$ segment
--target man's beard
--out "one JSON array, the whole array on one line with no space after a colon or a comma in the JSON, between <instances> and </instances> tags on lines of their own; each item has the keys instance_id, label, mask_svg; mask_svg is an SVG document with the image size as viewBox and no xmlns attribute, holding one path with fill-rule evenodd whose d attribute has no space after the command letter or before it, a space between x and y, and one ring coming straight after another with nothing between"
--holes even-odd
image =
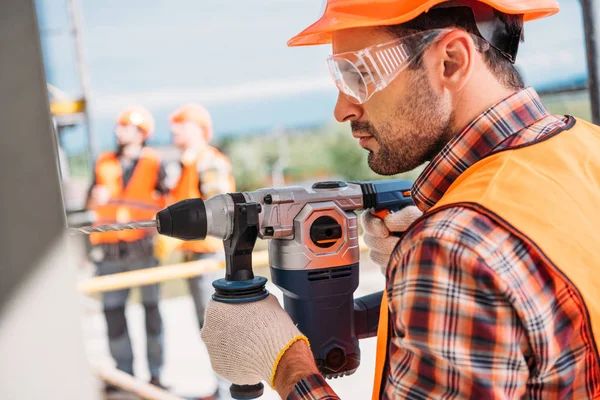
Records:
<instances>
[{"instance_id":1,"label":"man's beard","mask_svg":"<svg viewBox=\"0 0 600 400\"><path fill-rule=\"evenodd\" d=\"M436 96L424 74L417 72L417 76L410 81L409 98L400 100L395 112L386 123L376 128L368 121L351 121L352 132L368 133L379 143L379 148L376 152L369 150L368 161L369 167L376 173L382 175L391 175L410 171L432 159L439 153L452 137L453 115L448 106L442 99Z\"/></svg>"}]
</instances>

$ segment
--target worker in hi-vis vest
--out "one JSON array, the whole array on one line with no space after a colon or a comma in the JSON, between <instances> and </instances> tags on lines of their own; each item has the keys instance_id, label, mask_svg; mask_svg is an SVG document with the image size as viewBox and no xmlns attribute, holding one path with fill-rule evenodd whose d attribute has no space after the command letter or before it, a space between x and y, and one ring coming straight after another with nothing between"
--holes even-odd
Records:
<instances>
[{"instance_id":1,"label":"worker in hi-vis vest","mask_svg":"<svg viewBox=\"0 0 600 400\"><path fill-rule=\"evenodd\" d=\"M157 153L145 145L147 138L154 132L154 121L152 116L144 107L134 106L122 111L118 116L115 131L118 150L102 153L96 162L92 184L88 195L87 208L95 211L95 225L132 222L153 219L164 204L164 196L169 192L165 182L165 173ZM92 245L91 258L96 263L98 275L106 275L151 267L158 265L153 253L153 230L139 229L97 233L91 233L90 240ZM103 293L103 307L107 325L110 352L115 360L118 369L133 375L133 354L125 314L125 307L129 292L129 288ZM161 316L159 310L159 284L141 287L142 301L145 312L148 362L152 384L161 386L160 375L163 364L163 333ZM107 384L106 391L117 391L116 387Z\"/></svg>"},{"instance_id":2,"label":"worker in hi-vis vest","mask_svg":"<svg viewBox=\"0 0 600 400\"><path fill-rule=\"evenodd\" d=\"M177 163L173 163L168 166L169 180L175 181L169 196L169 202L173 203L190 198L198 198L207 199L219 194L235 192L235 184L231 164L227 157L217 149L209 144L213 137L212 120L207 110L199 104L187 104L174 111L170 116L170 128L174 144L180 151L180 157ZM188 286L194 303L199 329L203 328L205 311L208 302L214 292L212 285L213 281L222 277L223 270L205 274L188 279ZM208 260L217 260L224 261L223 241L212 237L208 237L204 240L198 241L178 241L179 249L182 253L185 261ZM230 399L229 392L230 382L217 377L217 386L216 399Z\"/></svg>"},{"instance_id":3,"label":"worker in hi-vis vest","mask_svg":"<svg viewBox=\"0 0 600 400\"><path fill-rule=\"evenodd\" d=\"M326 61L339 92L334 114L338 122L348 122L360 146L367 150L370 169L382 175L407 172L429 161L411 190L416 206L379 218L366 211L361 217L372 260L381 265L387 281L380 320L373 399L587 399L600 397L599 339L600 333L600 235L600 128L575 117L550 115L534 89L525 85L514 65L526 22L555 14L559 9L556 0L327 0L322 17L288 42L290 46L331 44L333 54ZM202 334L216 372L238 385L267 381L285 399L338 399L317 370L309 346L276 301L269 298L254 303L232 304L210 302ZM390 232L403 232L401 239Z\"/></svg>"}]
</instances>

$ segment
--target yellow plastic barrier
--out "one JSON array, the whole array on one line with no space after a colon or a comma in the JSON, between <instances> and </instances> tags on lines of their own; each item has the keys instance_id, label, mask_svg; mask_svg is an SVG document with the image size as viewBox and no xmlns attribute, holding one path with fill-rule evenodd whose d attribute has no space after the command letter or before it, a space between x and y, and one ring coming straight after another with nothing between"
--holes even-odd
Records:
<instances>
[{"instance_id":1,"label":"yellow plastic barrier","mask_svg":"<svg viewBox=\"0 0 600 400\"><path fill-rule=\"evenodd\" d=\"M224 269L225 265L225 261L204 260L168 265L103 276L95 277L77 284L78 291L85 294L91 294L122 289L147 285L177 279L184 279L215 271ZM253 267L265 267L269 265L268 255L268 251L258 251L253 253ZM368 250L361 238L359 242L361 252L362 251Z\"/></svg>"},{"instance_id":2,"label":"yellow plastic barrier","mask_svg":"<svg viewBox=\"0 0 600 400\"><path fill-rule=\"evenodd\" d=\"M142 286L177 279L184 279L204 274L208 272L223 270L225 266L225 261L204 260L162 266L103 276L95 277L77 284L78 291L85 294L91 294L122 289L126 288ZM268 251L253 252L253 267L259 267L268 266Z\"/></svg>"}]
</instances>

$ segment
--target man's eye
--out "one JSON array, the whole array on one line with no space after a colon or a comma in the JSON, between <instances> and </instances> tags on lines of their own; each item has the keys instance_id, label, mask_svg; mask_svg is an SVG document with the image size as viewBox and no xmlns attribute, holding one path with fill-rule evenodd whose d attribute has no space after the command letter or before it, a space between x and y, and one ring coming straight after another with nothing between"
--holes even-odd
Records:
<instances>
[{"instance_id":1,"label":"man's eye","mask_svg":"<svg viewBox=\"0 0 600 400\"><path fill-rule=\"evenodd\" d=\"M370 83L372 80L370 73L367 71L359 71L359 74L360 72L362 78L366 83Z\"/></svg>"}]
</instances>

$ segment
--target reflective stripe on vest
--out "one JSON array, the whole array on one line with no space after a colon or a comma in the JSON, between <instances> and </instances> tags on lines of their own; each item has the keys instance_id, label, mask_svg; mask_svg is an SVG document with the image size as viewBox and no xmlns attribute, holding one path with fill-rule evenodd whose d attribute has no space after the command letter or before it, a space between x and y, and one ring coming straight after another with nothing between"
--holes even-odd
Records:
<instances>
[{"instance_id":1,"label":"reflective stripe on vest","mask_svg":"<svg viewBox=\"0 0 600 400\"><path fill-rule=\"evenodd\" d=\"M159 197L155 192L160 166L160 161L155 151L145 147L136 165L128 184L123 188L122 170L120 162L116 154L112 152L101 155L96 165L96 184L105 186L109 189L111 196L110 202L94 207L96 215L95 225L137 221L153 219L156 213L161 207L161 202ZM116 232L94 233L90 235L91 244L127 242L137 241L152 234L149 230L127 230Z\"/></svg>"},{"instance_id":2,"label":"reflective stripe on vest","mask_svg":"<svg viewBox=\"0 0 600 400\"><path fill-rule=\"evenodd\" d=\"M593 360L598 363L598 350L600 343L600 257L597 252L600 247L600 133L600 127L579 120L569 129L551 134L536 142L492 154L476 163L459 176L442 198L423 218L443 209L456 206L469 207L486 215L518 237L533 248L537 249L545 260L548 272L571 287L577 295L572 306L586 314L587 324L582 328L587 339L585 344ZM600 396L600 388L596 388L596 396ZM373 398L379 398L382 391L378 392ZM378 362L377 367L381 370L384 366ZM600 373L600 366L596 366L596 373Z\"/></svg>"}]
</instances>

